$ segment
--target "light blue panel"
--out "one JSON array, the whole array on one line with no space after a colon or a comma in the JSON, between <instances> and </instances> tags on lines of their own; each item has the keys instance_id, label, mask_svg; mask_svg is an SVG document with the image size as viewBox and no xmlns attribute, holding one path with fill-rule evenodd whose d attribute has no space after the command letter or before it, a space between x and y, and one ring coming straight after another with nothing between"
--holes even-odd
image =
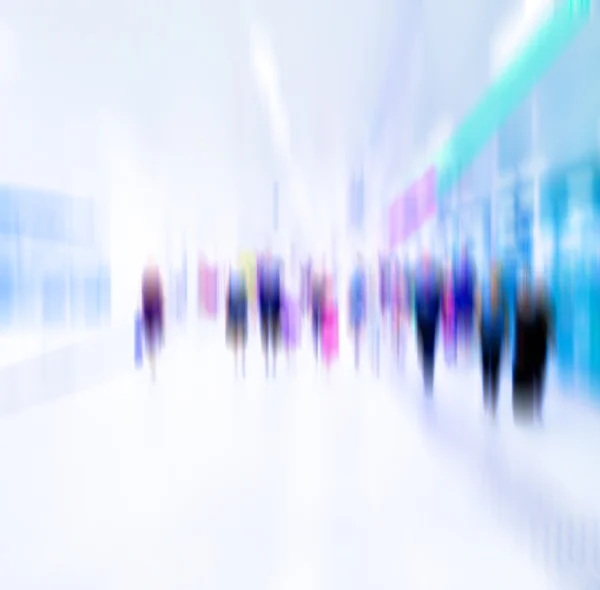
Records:
<instances>
[{"instance_id":1,"label":"light blue panel","mask_svg":"<svg viewBox=\"0 0 600 590\"><path fill-rule=\"evenodd\" d=\"M47 241L66 242L68 238L68 231L71 199L66 196L54 193L29 189L13 189L13 194L17 200L20 224L20 232L23 237Z\"/></svg>"},{"instance_id":2,"label":"light blue panel","mask_svg":"<svg viewBox=\"0 0 600 590\"><path fill-rule=\"evenodd\" d=\"M46 239L59 242L69 242L69 237L68 233L69 225L69 220L71 213L70 206L72 199L66 195L54 194L47 195L48 203L48 210L49 216L45 223Z\"/></svg>"},{"instance_id":3,"label":"light blue panel","mask_svg":"<svg viewBox=\"0 0 600 590\"><path fill-rule=\"evenodd\" d=\"M85 289L84 280L80 273L75 273L71 272L69 279L69 298L70 314L72 325L81 326L85 324Z\"/></svg>"},{"instance_id":4,"label":"light blue panel","mask_svg":"<svg viewBox=\"0 0 600 590\"><path fill-rule=\"evenodd\" d=\"M14 323L15 319L16 287L17 269L17 240L13 238L0 238L0 325L10 325Z\"/></svg>"},{"instance_id":5,"label":"light blue panel","mask_svg":"<svg viewBox=\"0 0 600 590\"><path fill-rule=\"evenodd\" d=\"M477 156L466 175L468 179L468 191L474 195L480 195L489 194L492 189L492 179L495 172L496 165L495 160L496 155L493 144L490 142Z\"/></svg>"},{"instance_id":6,"label":"light blue panel","mask_svg":"<svg viewBox=\"0 0 600 590\"><path fill-rule=\"evenodd\" d=\"M532 139L531 101L528 97L516 110L501 127L498 132L497 151L497 159L498 167L501 172L512 172L521 165L529 161L532 155L533 142Z\"/></svg>"},{"instance_id":7,"label":"light blue panel","mask_svg":"<svg viewBox=\"0 0 600 590\"><path fill-rule=\"evenodd\" d=\"M18 194L20 225L20 233L22 237L30 239L43 239L46 233L44 227L46 218L49 214L47 202L39 192L25 189L21 189Z\"/></svg>"},{"instance_id":8,"label":"light blue panel","mask_svg":"<svg viewBox=\"0 0 600 590\"><path fill-rule=\"evenodd\" d=\"M109 266L100 267L98 275L99 289L99 300L100 314L103 320L107 320L110 319L111 313L111 276Z\"/></svg>"},{"instance_id":9,"label":"light blue panel","mask_svg":"<svg viewBox=\"0 0 600 590\"><path fill-rule=\"evenodd\" d=\"M531 270L533 261L532 255L533 239L533 183L530 181L521 182L516 186L515 205L515 216L514 220L515 226L515 245L518 261L521 268Z\"/></svg>"},{"instance_id":10,"label":"light blue panel","mask_svg":"<svg viewBox=\"0 0 600 590\"><path fill-rule=\"evenodd\" d=\"M0 235L9 237L18 236L19 230L18 203L10 187L0 187Z\"/></svg>"},{"instance_id":11,"label":"light blue panel","mask_svg":"<svg viewBox=\"0 0 600 590\"><path fill-rule=\"evenodd\" d=\"M10 325L14 322L15 312L16 289L14 268L9 261L0 257L0 326L5 326Z\"/></svg>"},{"instance_id":12,"label":"light blue panel","mask_svg":"<svg viewBox=\"0 0 600 590\"><path fill-rule=\"evenodd\" d=\"M37 282L31 273L27 274L20 271L17 280L17 295L15 307L17 317L19 322L26 324L35 323L39 322L39 316L41 297L41 292L40 283Z\"/></svg>"},{"instance_id":13,"label":"light blue panel","mask_svg":"<svg viewBox=\"0 0 600 590\"><path fill-rule=\"evenodd\" d=\"M545 159L553 168L571 165L586 158L597 150L598 142L598 122L600 118L600 83L598 59L600 52L600 19L595 16L584 28L548 72L536 90L539 124L539 142Z\"/></svg>"},{"instance_id":14,"label":"light blue panel","mask_svg":"<svg viewBox=\"0 0 600 590\"><path fill-rule=\"evenodd\" d=\"M574 286L576 274L576 268L572 261L561 256L558 261L558 265L553 270L553 294L555 305L555 320L557 361L560 372L564 379L572 379L575 368L575 338L574 334L575 304Z\"/></svg>"},{"instance_id":15,"label":"light blue panel","mask_svg":"<svg viewBox=\"0 0 600 590\"><path fill-rule=\"evenodd\" d=\"M45 326L60 327L66 326L67 320L67 281L65 276L62 274L47 275L42 282L42 321Z\"/></svg>"},{"instance_id":16,"label":"light blue panel","mask_svg":"<svg viewBox=\"0 0 600 590\"><path fill-rule=\"evenodd\" d=\"M98 274L89 274L83 278L84 300L84 316L86 325L91 326L97 325L102 321L101 298L101 289Z\"/></svg>"},{"instance_id":17,"label":"light blue panel","mask_svg":"<svg viewBox=\"0 0 600 590\"><path fill-rule=\"evenodd\" d=\"M589 296L589 303L590 315L589 326L591 340L589 364L590 370L591 389L598 400L600 401L600 307L598 303L600 300L600 262L596 259L593 264L589 278L590 283Z\"/></svg>"}]
</instances>

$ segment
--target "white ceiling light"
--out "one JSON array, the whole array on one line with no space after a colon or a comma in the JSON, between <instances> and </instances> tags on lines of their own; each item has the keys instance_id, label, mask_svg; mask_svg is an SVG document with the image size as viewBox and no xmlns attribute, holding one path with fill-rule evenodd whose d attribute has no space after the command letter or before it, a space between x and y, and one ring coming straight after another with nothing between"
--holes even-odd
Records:
<instances>
[{"instance_id":1,"label":"white ceiling light","mask_svg":"<svg viewBox=\"0 0 600 590\"><path fill-rule=\"evenodd\" d=\"M505 22L494 36L491 44L490 67L492 79L496 79L517 56L525 44L531 37L539 25L554 7L556 0L522 0L522 4L517 9Z\"/></svg>"},{"instance_id":2,"label":"white ceiling light","mask_svg":"<svg viewBox=\"0 0 600 590\"><path fill-rule=\"evenodd\" d=\"M251 30L251 46L252 64L258 87L268 112L274 140L281 156L285 159L289 158L290 141L289 121L280 88L277 66L271 46L266 35L260 28L253 26Z\"/></svg>"},{"instance_id":3,"label":"white ceiling light","mask_svg":"<svg viewBox=\"0 0 600 590\"><path fill-rule=\"evenodd\" d=\"M250 34L252 65L259 91L267 110L274 143L281 159L289 179L289 184L292 188L291 193L284 198L291 200L294 210L294 215L303 227L309 227L311 222L311 208L306 197L305 180L303 175L296 165L292 154L289 117L281 89L276 59L267 35L258 25L252 25Z\"/></svg>"}]
</instances>

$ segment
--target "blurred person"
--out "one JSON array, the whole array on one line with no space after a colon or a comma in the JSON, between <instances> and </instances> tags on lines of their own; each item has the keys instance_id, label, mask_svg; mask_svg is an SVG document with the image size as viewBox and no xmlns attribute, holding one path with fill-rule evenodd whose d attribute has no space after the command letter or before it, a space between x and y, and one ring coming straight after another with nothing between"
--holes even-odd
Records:
<instances>
[{"instance_id":1,"label":"blurred person","mask_svg":"<svg viewBox=\"0 0 600 590\"><path fill-rule=\"evenodd\" d=\"M142 283L142 316L144 337L152 378L154 380L156 376L156 358L158 351L164 339L164 316L165 308L163 282L158 265L152 260L150 260L143 272Z\"/></svg>"},{"instance_id":2,"label":"blurred person","mask_svg":"<svg viewBox=\"0 0 600 590\"><path fill-rule=\"evenodd\" d=\"M335 284L333 275L325 275L324 288L324 294L321 329L321 342L322 356L325 367L329 369L338 356L339 350L339 310L336 298Z\"/></svg>"},{"instance_id":3,"label":"blurred person","mask_svg":"<svg viewBox=\"0 0 600 590\"><path fill-rule=\"evenodd\" d=\"M198 310L200 316L204 316L206 312L206 282L207 264L205 256L200 256L198 263Z\"/></svg>"},{"instance_id":4,"label":"blurred person","mask_svg":"<svg viewBox=\"0 0 600 590\"><path fill-rule=\"evenodd\" d=\"M232 347L234 356L236 375L238 372L238 360L241 355L241 364L242 376L245 376L245 354L247 342L248 330L248 293L246 276L243 270L231 268L229 272L228 283L226 293L226 333L228 344Z\"/></svg>"},{"instance_id":5,"label":"blurred person","mask_svg":"<svg viewBox=\"0 0 600 590\"><path fill-rule=\"evenodd\" d=\"M389 319L389 312L391 297L391 266L389 256L380 253L379 262L379 278L378 276L379 293L380 311L382 318L382 335L385 336L386 332L387 323Z\"/></svg>"},{"instance_id":6,"label":"blurred person","mask_svg":"<svg viewBox=\"0 0 600 590\"><path fill-rule=\"evenodd\" d=\"M476 298L476 316L480 337L483 389L484 410L489 413L492 418L496 417L499 389L499 380L503 349L508 348L509 318L507 301L502 288L500 269L495 265L492 269L489 281L483 284Z\"/></svg>"},{"instance_id":7,"label":"blurred person","mask_svg":"<svg viewBox=\"0 0 600 590\"><path fill-rule=\"evenodd\" d=\"M416 327L418 347L423 373L425 391L428 395L433 393L433 389L438 322L440 313L441 301L441 283L438 271L429 254L425 254L416 273L415 302Z\"/></svg>"},{"instance_id":8,"label":"blurred person","mask_svg":"<svg viewBox=\"0 0 600 590\"><path fill-rule=\"evenodd\" d=\"M348 301L349 321L351 334L353 339L354 347L354 355L355 369L358 370L360 362L360 351L361 343L366 317L366 300L367 296L366 289L366 281L364 265L361 257L358 257L355 267L350 278Z\"/></svg>"},{"instance_id":9,"label":"blurred person","mask_svg":"<svg viewBox=\"0 0 600 590\"><path fill-rule=\"evenodd\" d=\"M540 284L535 290L530 277L526 275L520 287L515 320L515 349L513 365L513 411L515 419L519 422L531 422L542 419L543 404L548 348L549 343L553 341L552 320L550 306L545 289Z\"/></svg>"},{"instance_id":10,"label":"blurred person","mask_svg":"<svg viewBox=\"0 0 600 590\"><path fill-rule=\"evenodd\" d=\"M301 322L300 288L298 282L298 270L292 262L284 268L283 300L282 319L282 335L288 361L288 364L292 361L293 354L300 342Z\"/></svg>"},{"instance_id":11,"label":"blurred person","mask_svg":"<svg viewBox=\"0 0 600 590\"><path fill-rule=\"evenodd\" d=\"M396 261L392 297L392 317L394 348L394 355L398 363L403 364L406 347L406 335L407 327L410 322L411 309L410 300L410 289L406 269L401 265L399 261Z\"/></svg>"},{"instance_id":12,"label":"blurred person","mask_svg":"<svg viewBox=\"0 0 600 590\"><path fill-rule=\"evenodd\" d=\"M280 263L268 252L261 261L258 272L258 296L262 346L265 357L266 376L270 376L269 351L273 354L273 376L276 371L277 352L281 335L282 289Z\"/></svg>"},{"instance_id":13,"label":"blurred person","mask_svg":"<svg viewBox=\"0 0 600 590\"><path fill-rule=\"evenodd\" d=\"M449 364L456 362L457 350L457 339L456 316L454 292L454 281L452 264L445 273L442 290L442 313L443 339L446 362Z\"/></svg>"},{"instance_id":14,"label":"blurred person","mask_svg":"<svg viewBox=\"0 0 600 590\"><path fill-rule=\"evenodd\" d=\"M536 380L536 386L534 389L534 410L536 419L541 423L543 416L543 405L545 392L548 355L551 348L554 348L555 344L554 317L553 306L551 302L550 295L542 280L539 280L535 291L536 319L536 334L537 338L536 347L537 353Z\"/></svg>"},{"instance_id":15,"label":"blurred person","mask_svg":"<svg viewBox=\"0 0 600 590\"><path fill-rule=\"evenodd\" d=\"M208 263L204 266L203 279L203 287L204 309L205 314L211 319L217 319L218 310L220 286L219 282L222 278L222 274L220 274L218 265L214 263Z\"/></svg>"},{"instance_id":16,"label":"blurred person","mask_svg":"<svg viewBox=\"0 0 600 590\"><path fill-rule=\"evenodd\" d=\"M301 310L304 317L308 311L310 307L310 261L308 260L300 266L300 296Z\"/></svg>"},{"instance_id":17,"label":"blurred person","mask_svg":"<svg viewBox=\"0 0 600 590\"><path fill-rule=\"evenodd\" d=\"M372 367L376 375L379 376L380 364L380 352L382 332L382 314L380 302L380 296L379 281L380 275L375 265L370 271L368 276L367 295L367 323L368 325Z\"/></svg>"},{"instance_id":18,"label":"blurred person","mask_svg":"<svg viewBox=\"0 0 600 590\"><path fill-rule=\"evenodd\" d=\"M256 254L251 252L246 251L240 255L238 259L239 263L239 267L244 276L247 296L249 321L254 318L254 314L256 310L256 282L257 276L256 263Z\"/></svg>"},{"instance_id":19,"label":"blurred person","mask_svg":"<svg viewBox=\"0 0 600 590\"><path fill-rule=\"evenodd\" d=\"M326 279L324 270L318 273L314 268L311 269L310 300L310 307L311 323L314 353L316 363L320 359L324 310L326 297Z\"/></svg>"},{"instance_id":20,"label":"blurred person","mask_svg":"<svg viewBox=\"0 0 600 590\"><path fill-rule=\"evenodd\" d=\"M473 332L474 308L475 282L475 271L466 246L462 250L461 258L456 268L456 272L454 278L455 309L457 325L457 344L462 351L469 354L471 347Z\"/></svg>"}]
</instances>

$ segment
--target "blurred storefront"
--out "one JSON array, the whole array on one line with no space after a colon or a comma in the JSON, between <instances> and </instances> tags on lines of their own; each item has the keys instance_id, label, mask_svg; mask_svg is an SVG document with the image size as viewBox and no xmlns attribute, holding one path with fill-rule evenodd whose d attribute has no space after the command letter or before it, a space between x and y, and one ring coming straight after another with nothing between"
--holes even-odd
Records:
<instances>
[{"instance_id":1,"label":"blurred storefront","mask_svg":"<svg viewBox=\"0 0 600 590\"><path fill-rule=\"evenodd\" d=\"M446 184L442 196L438 185L438 227L443 235L446 249L454 250L468 244L480 266L486 267L488 261L494 259L502 263L508 288L513 294L519 274L526 270L543 277L551 292L556 314L557 364L561 376L567 380L577 379L593 391L600 383L600 309L597 304L600 293L600 248L597 244L600 233L600 79L597 75L597 58L600 54L600 21L594 16L543 75L482 150L494 155L486 173L477 172L477 159L454 179L454 184Z\"/></svg>"}]
</instances>

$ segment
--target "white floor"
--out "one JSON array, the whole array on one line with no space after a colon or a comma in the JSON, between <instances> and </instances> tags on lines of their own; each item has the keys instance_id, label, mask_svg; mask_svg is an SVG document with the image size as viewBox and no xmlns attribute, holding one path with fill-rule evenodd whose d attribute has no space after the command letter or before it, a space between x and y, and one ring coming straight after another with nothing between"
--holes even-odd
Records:
<instances>
[{"instance_id":1,"label":"white floor","mask_svg":"<svg viewBox=\"0 0 600 590\"><path fill-rule=\"evenodd\" d=\"M366 370L356 377L346 353L331 374L316 370L308 350L301 351L291 371L282 359L276 380L266 381L258 349L251 345L246 380L236 379L220 333L208 328L204 336L192 335L177 349L166 349L155 386L145 373L127 375L105 387L0 419L0 588L10 590L180 589L285 590L457 589L556 588L545 571L533 563L525 545L491 513L476 476L450 453L440 452L439 443L391 389L387 380L375 381ZM418 384L407 377L402 394L417 400Z\"/></svg>"},{"instance_id":2,"label":"white floor","mask_svg":"<svg viewBox=\"0 0 600 590\"><path fill-rule=\"evenodd\" d=\"M0 368L21 362L68 345L83 341L101 332L102 328L86 329L55 330L47 329L37 331L33 330L28 332L21 329L11 332L3 331L0 335Z\"/></svg>"}]
</instances>

